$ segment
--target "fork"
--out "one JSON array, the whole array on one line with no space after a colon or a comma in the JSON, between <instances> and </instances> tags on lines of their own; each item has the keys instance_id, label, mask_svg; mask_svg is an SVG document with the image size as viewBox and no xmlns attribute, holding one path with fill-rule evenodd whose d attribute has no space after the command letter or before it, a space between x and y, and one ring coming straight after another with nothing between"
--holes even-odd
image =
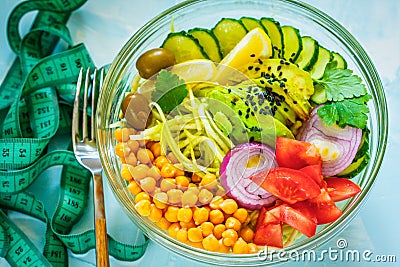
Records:
<instances>
[{"instance_id":1,"label":"fork","mask_svg":"<svg viewBox=\"0 0 400 267\"><path fill-rule=\"evenodd\" d=\"M93 83L90 85L90 69L88 68L83 80L83 69L81 69L78 78L76 91L73 110L72 125L72 140L74 153L77 160L81 165L91 172L93 177L94 199L95 237L96 235L96 258L98 267L109 267L109 262L108 245L104 204L104 199L102 177L102 168L96 143L96 127L95 123L96 107L96 92L101 87L104 76L104 68L100 73L99 86L97 79L98 73L97 69L94 70L93 79ZM82 115L82 122L81 126L79 125L80 117L80 96L83 82L84 84ZM91 91L91 116L88 116L89 88ZM90 137L88 131L88 118L90 121Z\"/></svg>"}]
</instances>

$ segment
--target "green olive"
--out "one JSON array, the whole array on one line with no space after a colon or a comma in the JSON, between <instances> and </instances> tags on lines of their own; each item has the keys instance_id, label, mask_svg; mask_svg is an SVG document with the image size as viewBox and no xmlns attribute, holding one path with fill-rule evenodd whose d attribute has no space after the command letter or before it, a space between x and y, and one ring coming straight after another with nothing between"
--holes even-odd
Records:
<instances>
[{"instance_id":1,"label":"green olive","mask_svg":"<svg viewBox=\"0 0 400 267\"><path fill-rule=\"evenodd\" d=\"M149 106L149 102L143 95L139 94L129 93L123 100L121 107L123 113L128 124L138 130L144 130L148 124L151 120L152 115L151 110Z\"/></svg>"},{"instance_id":2,"label":"green olive","mask_svg":"<svg viewBox=\"0 0 400 267\"><path fill-rule=\"evenodd\" d=\"M148 79L152 76L157 73L162 69L167 68L175 64L175 58L174 54L170 51L166 49L162 48L156 48L147 51L141 55L138 59L136 63L136 67L139 72L140 76L146 79Z\"/></svg>"}]
</instances>

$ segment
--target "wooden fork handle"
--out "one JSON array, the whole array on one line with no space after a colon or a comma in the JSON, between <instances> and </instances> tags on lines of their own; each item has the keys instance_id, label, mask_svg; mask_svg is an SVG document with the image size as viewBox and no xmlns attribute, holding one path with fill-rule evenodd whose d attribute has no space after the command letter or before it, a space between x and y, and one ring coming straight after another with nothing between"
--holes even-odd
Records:
<instances>
[{"instance_id":1,"label":"wooden fork handle","mask_svg":"<svg viewBox=\"0 0 400 267\"><path fill-rule=\"evenodd\" d=\"M110 267L109 262L108 243L106 222L104 204L104 197L102 180L101 173L99 174L94 174L94 198L95 220L95 227L96 245L96 249L97 267Z\"/></svg>"}]
</instances>

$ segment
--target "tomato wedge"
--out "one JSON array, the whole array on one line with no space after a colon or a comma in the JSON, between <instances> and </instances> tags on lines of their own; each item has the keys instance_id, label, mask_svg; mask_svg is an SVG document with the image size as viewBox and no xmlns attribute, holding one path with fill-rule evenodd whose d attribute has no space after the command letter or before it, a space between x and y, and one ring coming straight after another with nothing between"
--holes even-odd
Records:
<instances>
[{"instance_id":1,"label":"tomato wedge","mask_svg":"<svg viewBox=\"0 0 400 267\"><path fill-rule=\"evenodd\" d=\"M305 173L299 170L291 169L289 168L279 167L277 168L273 168L268 170L264 170L257 173L249 178L254 182L273 195L286 202L290 204L293 204L299 201L317 197L320 193L320 188L318 184L310 177Z\"/></svg>"},{"instance_id":2,"label":"tomato wedge","mask_svg":"<svg viewBox=\"0 0 400 267\"><path fill-rule=\"evenodd\" d=\"M322 166L318 164L316 164L312 165L306 166L300 169L300 170L308 175L321 187L325 187L324 179L322 173Z\"/></svg>"},{"instance_id":3,"label":"tomato wedge","mask_svg":"<svg viewBox=\"0 0 400 267\"><path fill-rule=\"evenodd\" d=\"M294 208L286 204L281 204L283 205L279 206L281 211L280 213L280 217L281 221L286 223L299 231L308 237L315 236L317 223L310 218L301 211Z\"/></svg>"},{"instance_id":4,"label":"tomato wedge","mask_svg":"<svg viewBox=\"0 0 400 267\"><path fill-rule=\"evenodd\" d=\"M293 139L282 137L277 137L276 144L276 159L278 166L283 167L298 169L302 168L308 165L312 165L317 164L321 165L322 163L321 155L320 155L316 146L308 142L301 141Z\"/></svg>"},{"instance_id":5,"label":"tomato wedge","mask_svg":"<svg viewBox=\"0 0 400 267\"><path fill-rule=\"evenodd\" d=\"M277 214L277 210L269 212L267 208L262 207L259 214L256 225L253 240L254 244L264 246L271 246L281 248L283 247L282 230L280 219L273 214ZM271 210L276 209L275 207Z\"/></svg>"},{"instance_id":6,"label":"tomato wedge","mask_svg":"<svg viewBox=\"0 0 400 267\"><path fill-rule=\"evenodd\" d=\"M323 188L322 188L320 193L317 197L307 200L311 207L312 211L316 218L318 224L324 224L332 222L339 218L342 214L342 211L338 208L334 202L330 197L327 191Z\"/></svg>"},{"instance_id":7,"label":"tomato wedge","mask_svg":"<svg viewBox=\"0 0 400 267\"><path fill-rule=\"evenodd\" d=\"M326 178L325 181L327 185L327 191L331 199L335 202L347 199L354 196L360 192L361 192L361 190L359 186L350 180L345 178L342 178L333 177L329 178Z\"/></svg>"}]
</instances>

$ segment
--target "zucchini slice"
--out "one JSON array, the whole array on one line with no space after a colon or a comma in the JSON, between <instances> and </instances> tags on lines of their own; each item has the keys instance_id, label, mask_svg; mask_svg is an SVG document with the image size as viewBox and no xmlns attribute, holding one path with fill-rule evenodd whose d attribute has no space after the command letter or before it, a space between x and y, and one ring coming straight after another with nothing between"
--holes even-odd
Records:
<instances>
[{"instance_id":1,"label":"zucchini slice","mask_svg":"<svg viewBox=\"0 0 400 267\"><path fill-rule=\"evenodd\" d=\"M282 27L281 28L283 36L283 58L287 60L292 63L295 62L299 55L302 49L302 41L299 30L298 29L291 26L286 25Z\"/></svg>"},{"instance_id":2,"label":"zucchini slice","mask_svg":"<svg viewBox=\"0 0 400 267\"><path fill-rule=\"evenodd\" d=\"M220 46L220 50L223 57L225 57L236 45L247 33L247 31L245 27L241 21L236 19L228 18L223 18L218 22L212 30L218 41Z\"/></svg>"},{"instance_id":3,"label":"zucchini slice","mask_svg":"<svg viewBox=\"0 0 400 267\"><path fill-rule=\"evenodd\" d=\"M339 53L335 52L331 52L332 60L332 61L336 61L337 63L337 68L339 68L346 69L347 67L347 62L345 60Z\"/></svg>"},{"instance_id":4,"label":"zucchini slice","mask_svg":"<svg viewBox=\"0 0 400 267\"><path fill-rule=\"evenodd\" d=\"M222 55L220 51L220 47L217 39L211 30L203 28L193 28L188 31L188 33L198 40L200 45L203 47L205 53L208 55L209 59L215 62L220 62L222 58Z\"/></svg>"},{"instance_id":5,"label":"zucchini slice","mask_svg":"<svg viewBox=\"0 0 400 267\"><path fill-rule=\"evenodd\" d=\"M319 46L317 41L311 37L309 36L303 36L302 39L303 48L295 62L299 67L300 68L304 70L312 68L312 67L316 61L318 56Z\"/></svg>"},{"instance_id":6,"label":"zucchini slice","mask_svg":"<svg viewBox=\"0 0 400 267\"><path fill-rule=\"evenodd\" d=\"M194 59L209 59L207 55L197 39L190 35L184 31L169 33L167 37L163 42L162 47L169 50L174 53L176 63L180 63L186 61Z\"/></svg>"},{"instance_id":7,"label":"zucchini slice","mask_svg":"<svg viewBox=\"0 0 400 267\"><path fill-rule=\"evenodd\" d=\"M276 58L280 58L282 57L283 49L283 36L281 28L279 22L274 20L275 19L269 18L264 17L260 19L260 23L263 25L266 30L269 37L270 37L273 49L273 57Z\"/></svg>"},{"instance_id":8,"label":"zucchini slice","mask_svg":"<svg viewBox=\"0 0 400 267\"><path fill-rule=\"evenodd\" d=\"M318 79L322 78L327 64L331 61L332 56L329 50L321 46L319 46L318 56L316 61L315 63L310 70L311 77L314 79Z\"/></svg>"}]
</instances>

